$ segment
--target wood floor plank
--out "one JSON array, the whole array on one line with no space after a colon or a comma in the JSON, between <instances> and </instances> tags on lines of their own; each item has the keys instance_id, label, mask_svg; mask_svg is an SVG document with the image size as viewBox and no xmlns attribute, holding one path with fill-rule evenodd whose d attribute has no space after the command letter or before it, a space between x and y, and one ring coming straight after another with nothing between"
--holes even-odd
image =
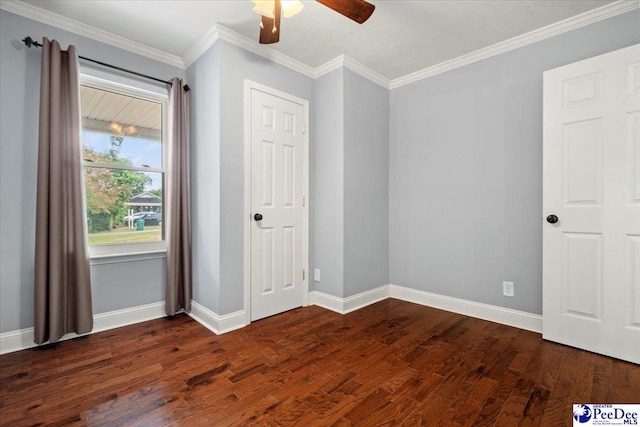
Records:
<instances>
[{"instance_id":1,"label":"wood floor plank","mask_svg":"<svg viewBox=\"0 0 640 427\"><path fill-rule=\"evenodd\" d=\"M348 426L399 425L470 426L563 426L571 420L571 403L640 403L640 366L544 341L538 334L401 301L388 299L343 316L312 305L255 322L239 330L218 337L185 315L151 321L67 341L45 348L32 349L0 356L0 426L68 425L115 426L236 426L253 425Z\"/></svg>"}]
</instances>

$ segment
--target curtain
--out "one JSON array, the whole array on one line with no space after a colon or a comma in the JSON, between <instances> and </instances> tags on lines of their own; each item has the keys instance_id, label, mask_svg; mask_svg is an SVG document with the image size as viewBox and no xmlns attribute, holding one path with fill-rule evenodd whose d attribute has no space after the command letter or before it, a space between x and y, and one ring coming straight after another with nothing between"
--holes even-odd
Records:
<instances>
[{"instance_id":1,"label":"curtain","mask_svg":"<svg viewBox=\"0 0 640 427\"><path fill-rule=\"evenodd\" d=\"M167 315L171 316L182 310L189 312L191 308L191 239L190 193L189 121L189 96L188 87L184 86L180 79L174 77L169 97L168 126L168 165L167 194L165 206L166 212L167 236L167 253L165 309Z\"/></svg>"},{"instance_id":2,"label":"curtain","mask_svg":"<svg viewBox=\"0 0 640 427\"><path fill-rule=\"evenodd\" d=\"M68 51L62 51L58 43L44 38L42 49L37 187L34 298L34 341L39 344L58 341L63 335L73 332L80 334L90 332L93 326L90 275L83 202L83 183L81 163L79 82L78 77L78 56L74 46L69 46Z\"/></svg>"}]
</instances>

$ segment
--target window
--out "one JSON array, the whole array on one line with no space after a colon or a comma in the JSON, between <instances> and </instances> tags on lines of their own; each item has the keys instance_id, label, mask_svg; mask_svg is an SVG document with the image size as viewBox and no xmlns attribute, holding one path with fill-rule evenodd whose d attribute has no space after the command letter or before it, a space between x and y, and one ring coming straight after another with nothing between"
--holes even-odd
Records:
<instances>
[{"instance_id":1,"label":"window","mask_svg":"<svg viewBox=\"0 0 640 427\"><path fill-rule=\"evenodd\" d=\"M163 141L166 109L166 96L94 78L82 76L80 89L82 121L83 169L88 236L91 256L120 255L164 249L164 225L165 153Z\"/></svg>"}]
</instances>

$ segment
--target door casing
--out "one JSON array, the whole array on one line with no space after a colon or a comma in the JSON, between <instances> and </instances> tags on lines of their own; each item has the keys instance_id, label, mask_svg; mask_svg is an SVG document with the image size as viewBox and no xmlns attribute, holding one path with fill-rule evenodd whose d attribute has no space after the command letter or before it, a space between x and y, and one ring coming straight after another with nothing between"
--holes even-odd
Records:
<instances>
[{"instance_id":1,"label":"door casing","mask_svg":"<svg viewBox=\"0 0 640 427\"><path fill-rule=\"evenodd\" d=\"M302 283L303 291L302 306L308 306L309 280L309 156L309 101L283 92L245 78L244 89L244 208L244 258L243 262L244 270L244 301L246 324L251 324L251 201L251 93L253 89L302 105L304 109L304 115L305 131L303 137L303 184L303 194L305 198L305 203L303 207L303 229L302 262L305 272L305 276Z\"/></svg>"}]
</instances>

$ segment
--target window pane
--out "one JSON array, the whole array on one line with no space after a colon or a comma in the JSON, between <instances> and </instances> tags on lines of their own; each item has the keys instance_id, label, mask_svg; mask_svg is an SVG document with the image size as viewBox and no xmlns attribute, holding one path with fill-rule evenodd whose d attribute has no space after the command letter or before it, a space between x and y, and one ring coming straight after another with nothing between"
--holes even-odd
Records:
<instances>
[{"instance_id":1,"label":"window pane","mask_svg":"<svg viewBox=\"0 0 640 427\"><path fill-rule=\"evenodd\" d=\"M83 126L83 143L86 160L96 162L105 162L157 168L162 168L162 104L130 96L81 85L81 106Z\"/></svg>"},{"instance_id":2,"label":"window pane","mask_svg":"<svg viewBox=\"0 0 640 427\"><path fill-rule=\"evenodd\" d=\"M156 141L139 138L125 137L103 133L88 131L84 130L82 134L84 157L85 161L93 162L122 164L143 167L162 168L162 146L160 141Z\"/></svg>"},{"instance_id":3,"label":"window pane","mask_svg":"<svg viewBox=\"0 0 640 427\"><path fill-rule=\"evenodd\" d=\"M123 244L158 241L163 240L163 184L164 174L86 166L85 171L85 185L88 228L90 245Z\"/></svg>"}]
</instances>

